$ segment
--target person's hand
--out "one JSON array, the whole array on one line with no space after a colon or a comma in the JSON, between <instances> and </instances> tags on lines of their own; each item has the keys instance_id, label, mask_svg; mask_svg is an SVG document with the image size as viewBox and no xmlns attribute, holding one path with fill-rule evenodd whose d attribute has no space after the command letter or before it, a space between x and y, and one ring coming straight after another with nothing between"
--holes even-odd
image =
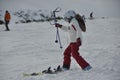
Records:
<instances>
[{"instance_id":1,"label":"person's hand","mask_svg":"<svg viewBox=\"0 0 120 80\"><path fill-rule=\"evenodd\" d=\"M61 24L57 23L55 23L55 27L57 27L61 28L63 26Z\"/></svg>"},{"instance_id":2,"label":"person's hand","mask_svg":"<svg viewBox=\"0 0 120 80\"><path fill-rule=\"evenodd\" d=\"M81 46L81 39L79 38L77 38L77 46Z\"/></svg>"}]
</instances>

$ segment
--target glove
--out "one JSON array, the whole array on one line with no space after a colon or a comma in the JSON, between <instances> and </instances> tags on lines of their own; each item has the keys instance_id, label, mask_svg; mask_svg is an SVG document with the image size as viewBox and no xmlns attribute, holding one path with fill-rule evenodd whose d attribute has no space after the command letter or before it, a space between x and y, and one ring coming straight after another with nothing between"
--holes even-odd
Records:
<instances>
[{"instance_id":1,"label":"glove","mask_svg":"<svg viewBox=\"0 0 120 80\"><path fill-rule=\"evenodd\" d=\"M77 38L77 43L76 41L77 45L77 46L81 46L81 39L79 38Z\"/></svg>"},{"instance_id":2,"label":"glove","mask_svg":"<svg viewBox=\"0 0 120 80\"><path fill-rule=\"evenodd\" d=\"M57 27L61 28L63 26L61 24L57 23L55 23L55 27Z\"/></svg>"}]
</instances>

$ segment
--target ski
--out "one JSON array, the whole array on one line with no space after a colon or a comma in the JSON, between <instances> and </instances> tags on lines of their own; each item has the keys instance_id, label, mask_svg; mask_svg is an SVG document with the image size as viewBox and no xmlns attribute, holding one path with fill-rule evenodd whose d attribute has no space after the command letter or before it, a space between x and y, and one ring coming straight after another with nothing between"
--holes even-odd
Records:
<instances>
[{"instance_id":1,"label":"ski","mask_svg":"<svg viewBox=\"0 0 120 80\"><path fill-rule=\"evenodd\" d=\"M49 69L44 70L41 72L35 73L37 72L31 73L24 73L23 76L38 76L46 74L56 74L60 72L63 72L62 67L61 69L60 65L56 68L53 69L55 70L51 70L51 67L47 68Z\"/></svg>"},{"instance_id":2,"label":"ski","mask_svg":"<svg viewBox=\"0 0 120 80\"><path fill-rule=\"evenodd\" d=\"M37 72L39 73L23 73L23 76L34 76L43 75L43 73L41 72Z\"/></svg>"}]
</instances>

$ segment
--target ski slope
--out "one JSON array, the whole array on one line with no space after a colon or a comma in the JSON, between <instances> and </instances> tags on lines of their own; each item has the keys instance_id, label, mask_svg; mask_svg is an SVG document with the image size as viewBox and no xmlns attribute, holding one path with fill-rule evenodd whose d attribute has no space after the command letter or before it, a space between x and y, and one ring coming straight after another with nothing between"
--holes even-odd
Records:
<instances>
[{"instance_id":1,"label":"ski slope","mask_svg":"<svg viewBox=\"0 0 120 80\"><path fill-rule=\"evenodd\" d=\"M11 24L9 25L11 30L7 32L3 30L5 29L4 25L0 25L0 80L120 80L120 35L119 37L120 31L120 19L114 18L108 18L102 19L98 18L98 19L91 20L87 20L86 22L87 28L87 32L83 34L83 44L80 49L80 53L92 66L93 67L91 71L87 71L85 72L81 70L81 69L75 61L76 60L72 59L71 68L71 70L56 75L56 74L51 75L47 74L40 76L23 77L23 73L28 73L39 72L43 70L48 68L50 66L54 68L58 65L62 65L63 55L64 50L66 47L68 43L67 42L67 36L66 32L59 30L62 43L63 49L59 49L59 44L55 44L56 28L55 28L47 22L41 23L20 24ZM63 20L60 22L64 24Z\"/></svg>"}]
</instances>

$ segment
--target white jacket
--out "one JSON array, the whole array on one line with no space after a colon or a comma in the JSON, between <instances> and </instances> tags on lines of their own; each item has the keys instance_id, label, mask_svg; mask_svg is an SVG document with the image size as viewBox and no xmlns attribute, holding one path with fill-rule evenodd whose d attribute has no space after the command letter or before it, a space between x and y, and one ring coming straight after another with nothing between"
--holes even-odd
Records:
<instances>
[{"instance_id":1,"label":"white jacket","mask_svg":"<svg viewBox=\"0 0 120 80\"><path fill-rule=\"evenodd\" d=\"M81 40L81 44L82 42L82 32L81 28L80 28L78 23L76 19L74 17L69 24L68 26L62 26L62 28L60 28L68 32L69 36L69 42L72 43L76 42L77 38L80 38Z\"/></svg>"}]
</instances>

